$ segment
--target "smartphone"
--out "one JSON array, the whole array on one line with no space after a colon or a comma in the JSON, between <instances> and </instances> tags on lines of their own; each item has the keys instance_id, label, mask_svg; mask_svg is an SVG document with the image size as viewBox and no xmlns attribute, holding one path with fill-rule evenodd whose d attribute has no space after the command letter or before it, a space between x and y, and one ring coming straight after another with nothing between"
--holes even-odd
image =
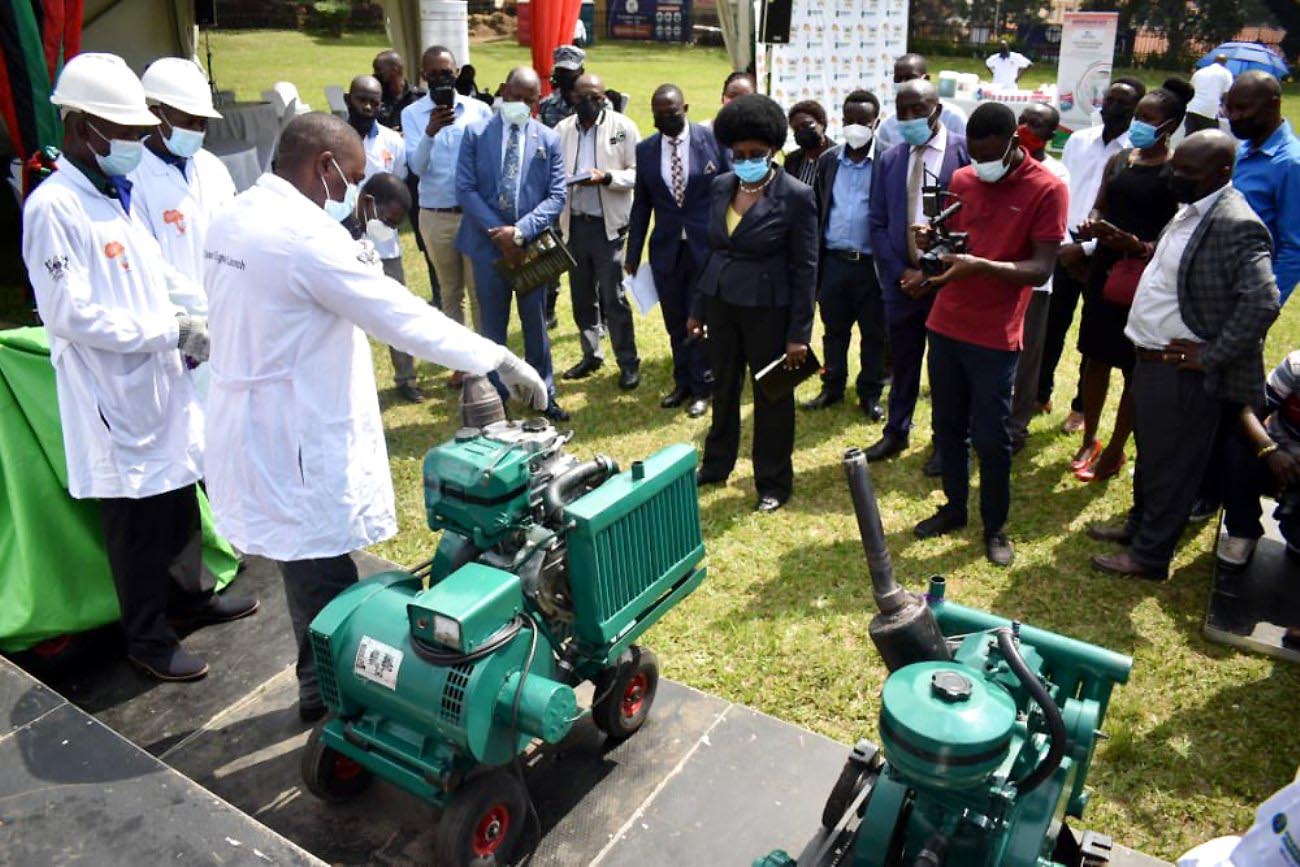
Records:
<instances>
[{"instance_id":1,"label":"smartphone","mask_svg":"<svg viewBox=\"0 0 1300 867\"><path fill-rule=\"evenodd\" d=\"M455 89L453 86L439 86L432 89L432 100L435 106L442 108L450 108L454 107Z\"/></svg>"}]
</instances>

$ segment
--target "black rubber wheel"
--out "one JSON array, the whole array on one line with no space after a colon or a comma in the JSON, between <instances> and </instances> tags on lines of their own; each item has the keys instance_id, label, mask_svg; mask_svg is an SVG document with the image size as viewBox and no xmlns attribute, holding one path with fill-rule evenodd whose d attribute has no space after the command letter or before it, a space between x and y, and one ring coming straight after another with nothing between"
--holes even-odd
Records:
<instances>
[{"instance_id":1,"label":"black rubber wheel","mask_svg":"<svg viewBox=\"0 0 1300 867\"><path fill-rule=\"evenodd\" d=\"M355 761L325 745L322 741L323 722L313 728L303 752L301 764L301 771L304 783L311 793L322 800L333 803L343 802L357 796L369 786L373 778L370 771Z\"/></svg>"},{"instance_id":2,"label":"black rubber wheel","mask_svg":"<svg viewBox=\"0 0 1300 867\"><path fill-rule=\"evenodd\" d=\"M827 829L834 829L843 818L846 812L868 782L875 771L871 766L860 761L855 757L850 757L846 762L829 796L822 813L822 826Z\"/></svg>"},{"instance_id":3,"label":"black rubber wheel","mask_svg":"<svg viewBox=\"0 0 1300 867\"><path fill-rule=\"evenodd\" d=\"M434 863L440 867L469 867L473 865L508 864L527 823L528 794L516 776L504 770L497 769L469 778L453 795L434 831L433 849Z\"/></svg>"},{"instance_id":4,"label":"black rubber wheel","mask_svg":"<svg viewBox=\"0 0 1300 867\"><path fill-rule=\"evenodd\" d=\"M659 669L656 656L651 650L633 645L621 656L616 664L602 671L595 686L595 692L599 700L592 706L592 720L598 728L613 739L624 739L634 735L645 722L657 692Z\"/></svg>"}]
</instances>

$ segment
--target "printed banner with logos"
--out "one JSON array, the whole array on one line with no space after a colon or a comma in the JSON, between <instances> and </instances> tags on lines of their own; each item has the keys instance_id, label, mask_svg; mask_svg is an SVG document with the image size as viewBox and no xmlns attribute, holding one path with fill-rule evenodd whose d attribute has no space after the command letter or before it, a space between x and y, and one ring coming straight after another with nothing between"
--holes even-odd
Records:
<instances>
[{"instance_id":1,"label":"printed banner with logos","mask_svg":"<svg viewBox=\"0 0 1300 867\"><path fill-rule=\"evenodd\" d=\"M1092 125L1095 111L1099 110L1110 80L1118 26L1118 13L1108 12L1094 13L1064 13L1060 45L1057 86L1062 128L1075 130Z\"/></svg>"},{"instance_id":2,"label":"printed banner with logos","mask_svg":"<svg viewBox=\"0 0 1300 867\"><path fill-rule=\"evenodd\" d=\"M692 36L691 13L691 0L609 0L607 15L609 36L615 39L649 40L668 42L688 42Z\"/></svg>"},{"instance_id":3,"label":"printed banner with logos","mask_svg":"<svg viewBox=\"0 0 1300 867\"><path fill-rule=\"evenodd\" d=\"M756 68L760 82L766 82L768 95L786 109L798 101L812 99L822 103L830 120L829 137L838 138L842 100L853 90L865 89L874 93L886 108L892 100L893 59L907 51L908 0L795 0L789 44L769 45L758 52Z\"/></svg>"}]
</instances>

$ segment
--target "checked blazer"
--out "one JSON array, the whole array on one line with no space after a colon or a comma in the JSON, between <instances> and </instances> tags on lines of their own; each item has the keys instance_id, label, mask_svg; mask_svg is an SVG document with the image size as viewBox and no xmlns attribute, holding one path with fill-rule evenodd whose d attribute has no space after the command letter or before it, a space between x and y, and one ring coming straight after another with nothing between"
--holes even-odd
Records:
<instances>
[{"instance_id":1,"label":"checked blazer","mask_svg":"<svg viewBox=\"0 0 1300 867\"><path fill-rule=\"evenodd\" d=\"M1180 312L1187 327L1205 342L1199 358L1206 371L1206 390L1220 399L1258 407L1264 398L1263 340L1280 311L1279 294L1271 264L1271 235L1240 192L1229 186L1202 220L1187 245L1179 267L1177 281Z\"/></svg>"}]
</instances>

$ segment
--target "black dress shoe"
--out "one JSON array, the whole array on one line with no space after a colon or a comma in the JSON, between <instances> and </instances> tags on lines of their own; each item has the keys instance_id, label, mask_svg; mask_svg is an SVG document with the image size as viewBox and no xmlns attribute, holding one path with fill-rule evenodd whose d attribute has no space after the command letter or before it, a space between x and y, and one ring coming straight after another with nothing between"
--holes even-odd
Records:
<instances>
[{"instance_id":1,"label":"black dress shoe","mask_svg":"<svg viewBox=\"0 0 1300 867\"><path fill-rule=\"evenodd\" d=\"M562 375L562 379L569 380L578 380L583 379L600 369L603 363L601 360L589 357L584 357L581 361L567 370Z\"/></svg>"},{"instance_id":2,"label":"black dress shoe","mask_svg":"<svg viewBox=\"0 0 1300 867\"><path fill-rule=\"evenodd\" d=\"M254 614L259 608L259 601L254 596L231 593L212 594L204 606L195 610L168 615L168 622L175 627L188 627L224 623L240 619Z\"/></svg>"},{"instance_id":3,"label":"black dress shoe","mask_svg":"<svg viewBox=\"0 0 1300 867\"><path fill-rule=\"evenodd\" d=\"M760 513L770 513L776 511L784 504L784 500L772 495L763 495L758 500L756 506L756 511Z\"/></svg>"},{"instance_id":4,"label":"black dress shoe","mask_svg":"<svg viewBox=\"0 0 1300 867\"><path fill-rule=\"evenodd\" d=\"M727 476L713 472L707 471L701 468L697 470L696 476L697 486L704 486L722 484L726 482Z\"/></svg>"},{"instance_id":5,"label":"black dress shoe","mask_svg":"<svg viewBox=\"0 0 1300 867\"><path fill-rule=\"evenodd\" d=\"M690 418L697 418L703 416L709 411L710 403L710 398L704 397L693 399L687 408L686 413Z\"/></svg>"},{"instance_id":6,"label":"black dress shoe","mask_svg":"<svg viewBox=\"0 0 1300 867\"><path fill-rule=\"evenodd\" d=\"M628 391L636 389L639 385L641 381L638 368L628 368L620 371L620 375L618 381L618 386L621 390Z\"/></svg>"},{"instance_id":7,"label":"black dress shoe","mask_svg":"<svg viewBox=\"0 0 1300 867\"><path fill-rule=\"evenodd\" d=\"M323 703L305 704L300 701L298 705L298 714L301 720L306 723L313 723L323 718L327 712L327 708Z\"/></svg>"},{"instance_id":8,"label":"black dress shoe","mask_svg":"<svg viewBox=\"0 0 1300 867\"><path fill-rule=\"evenodd\" d=\"M878 402L862 403L861 406L862 410L870 422L875 423L881 422L885 417L885 412Z\"/></svg>"},{"instance_id":9,"label":"black dress shoe","mask_svg":"<svg viewBox=\"0 0 1300 867\"><path fill-rule=\"evenodd\" d=\"M866 450L865 455L868 462L878 462L894 456L904 451L908 446L908 439L885 433L882 438Z\"/></svg>"},{"instance_id":10,"label":"black dress shoe","mask_svg":"<svg viewBox=\"0 0 1300 867\"><path fill-rule=\"evenodd\" d=\"M811 399L800 404L801 408L807 410L818 410L827 408L842 401L844 397L842 393L834 393L823 387L819 393Z\"/></svg>"},{"instance_id":11,"label":"black dress shoe","mask_svg":"<svg viewBox=\"0 0 1300 867\"><path fill-rule=\"evenodd\" d=\"M190 653L178 644L157 657L144 658L128 655L130 661L154 679L166 682L187 682L202 679L208 673L209 667L201 657Z\"/></svg>"},{"instance_id":12,"label":"black dress shoe","mask_svg":"<svg viewBox=\"0 0 1300 867\"><path fill-rule=\"evenodd\" d=\"M571 417L569 413L563 409L552 399L547 407L542 413L545 417L554 422L564 422L569 421Z\"/></svg>"},{"instance_id":13,"label":"black dress shoe","mask_svg":"<svg viewBox=\"0 0 1300 867\"><path fill-rule=\"evenodd\" d=\"M425 397L421 390L412 383L401 383L396 389L399 396L404 400L410 403L420 403L424 401Z\"/></svg>"},{"instance_id":14,"label":"black dress shoe","mask_svg":"<svg viewBox=\"0 0 1300 867\"><path fill-rule=\"evenodd\" d=\"M986 538L986 554L989 561L995 565L1002 567L1009 567L1014 560L1014 549L1004 532L1000 532Z\"/></svg>"},{"instance_id":15,"label":"black dress shoe","mask_svg":"<svg viewBox=\"0 0 1300 867\"><path fill-rule=\"evenodd\" d=\"M941 508L932 516L919 522L914 528L914 533L917 538L924 539L935 537L963 528L968 524L966 515L952 508L946 506Z\"/></svg>"},{"instance_id":16,"label":"black dress shoe","mask_svg":"<svg viewBox=\"0 0 1300 867\"><path fill-rule=\"evenodd\" d=\"M661 407L667 409L675 408L681 406L690 396L690 390L683 386L676 386L673 390L662 398L660 402Z\"/></svg>"},{"instance_id":17,"label":"black dress shoe","mask_svg":"<svg viewBox=\"0 0 1300 867\"><path fill-rule=\"evenodd\" d=\"M942 466L940 457L937 449L933 449L922 470L924 476L933 478L942 476Z\"/></svg>"}]
</instances>

